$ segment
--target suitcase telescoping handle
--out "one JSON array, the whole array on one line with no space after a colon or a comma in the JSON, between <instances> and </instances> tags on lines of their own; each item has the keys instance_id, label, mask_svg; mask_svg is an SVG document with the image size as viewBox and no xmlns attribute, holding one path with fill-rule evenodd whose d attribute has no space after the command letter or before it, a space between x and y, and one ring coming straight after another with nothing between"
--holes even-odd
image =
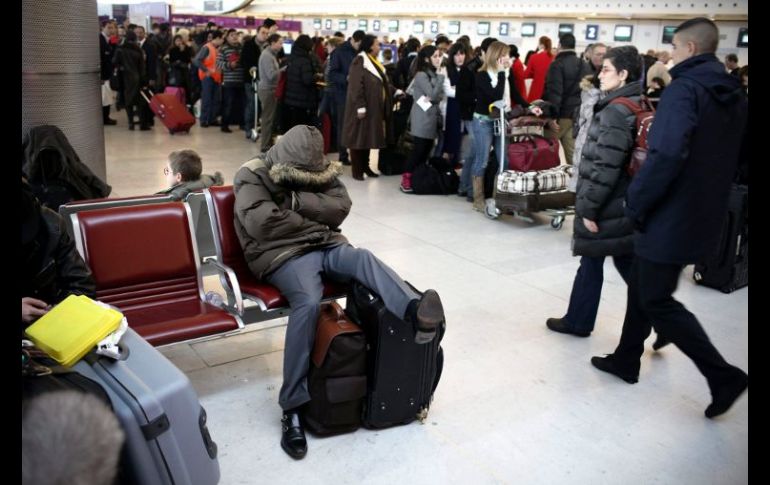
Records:
<instances>
[{"instance_id":1,"label":"suitcase telescoping handle","mask_svg":"<svg viewBox=\"0 0 770 485\"><path fill-rule=\"evenodd\" d=\"M139 89L140 94L145 100L148 104L149 105L151 101L150 100L150 99L154 94L150 88L149 87L145 87ZM149 93L150 97L149 97L145 94L145 90Z\"/></svg>"}]
</instances>

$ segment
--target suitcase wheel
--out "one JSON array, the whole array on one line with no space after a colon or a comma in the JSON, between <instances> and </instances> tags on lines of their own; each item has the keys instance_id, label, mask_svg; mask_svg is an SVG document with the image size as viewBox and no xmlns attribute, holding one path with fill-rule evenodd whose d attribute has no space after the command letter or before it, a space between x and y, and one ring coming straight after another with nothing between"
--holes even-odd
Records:
<instances>
[{"instance_id":1,"label":"suitcase wheel","mask_svg":"<svg viewBox=\"0 0 770 485\"><path fill-rule=\"evenodd\" d=\"M560 230L562 228L564 220L564 216L556 216L552 218L551 223L551 227L556 230Z\"/></svg>"}]
</instances>

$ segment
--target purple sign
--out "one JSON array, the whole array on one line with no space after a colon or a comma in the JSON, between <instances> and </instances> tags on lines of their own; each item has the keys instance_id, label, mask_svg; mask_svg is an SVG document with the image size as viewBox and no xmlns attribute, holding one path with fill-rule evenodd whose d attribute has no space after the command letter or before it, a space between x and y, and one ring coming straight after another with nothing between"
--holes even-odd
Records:
<instances>
[{"instance_id":1,"label":"purple sign","mask_svg":"<svg viewBox=\"0 0 770 485\"><path fill-rule=\"evenodd\" d=\"M219 16L191 15L177 14L171 14L170 23L175 26L204 25L209 22L214 22L218 25L230 28L240 28L244 29L261 25L265 19L256 18L253 25L247 25L247 18L243 17ZM303 24L299 21L283 20L276 20L279 30L285 31L300 32ZM251 24L251 18L248 23Z\"/></svg>"}]
</instances>

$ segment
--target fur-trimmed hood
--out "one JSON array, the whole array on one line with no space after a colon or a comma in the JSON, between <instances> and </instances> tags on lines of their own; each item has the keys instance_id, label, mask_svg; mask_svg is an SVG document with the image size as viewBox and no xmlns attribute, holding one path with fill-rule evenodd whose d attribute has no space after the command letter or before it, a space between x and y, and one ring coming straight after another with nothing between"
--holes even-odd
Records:
<instances>
[{"instance_id":1,"label":"fur-trimmed hood","mask_svg":"<svg viewBox=\"0 0 770 485\"><path fill-rule=\"evenodd\" d=\"M342 164L338 162L332 162L325 158L323 151L323 138L320 132L314 127L306 125L297 125L291 129L265 154L263 162L269 173L270 178L276 183L282 185L317 186L324 186L335 180L342 172Z\"/></svg>"},{"instance_id":2,"label":"fur-trimmed hood","mask_svg":"<svg viewBox=\"0 0 770 485\"><path fill-rule=\"evenodd\" d=\"M287 184L305 186L322 186L327 185L336 179L343 172L341 163L337 161L329 162L329 164L323 172L312 172L299 169L287 163L281 163L272 165L269 170L269 175L272 180L281 185Z\"/></svg>"},{"instance_id":3,"label":"fur-trimmed hood","mask_svg":"<svg viewBox=\"0 0 770 485\"><path fill-rule=\"evenodd\" d=\"M591 75L587 75L582 78L579 85L582 91L588 91L592 89L597 88L596 87L593 82L594 76L593 74L589 74Z\"/></svg>"}]
</instances>

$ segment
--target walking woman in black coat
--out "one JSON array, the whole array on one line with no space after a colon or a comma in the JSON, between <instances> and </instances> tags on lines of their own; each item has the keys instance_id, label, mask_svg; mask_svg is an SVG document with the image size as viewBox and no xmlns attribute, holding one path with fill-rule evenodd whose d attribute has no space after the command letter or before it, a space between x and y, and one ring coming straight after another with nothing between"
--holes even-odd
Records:
<instances>
[{"instance_id":1,"label":"walking woman in black coat","mask_svg":"<svg viewBox=\"0 0 770 485\"><path fill-rule=\"evenodd\" d=\"M123 78L124 99L129 123L129 129L134 131L134 117L135 109L139 109L140 127L142 131L150 130L148 111L145 102L142 98L140 92L147 82L145 55L142 49L136 42L137 38L135 32L129 31L126 35L124 43L117 48L113 60L113 66L121 71Z\"/></svg>"},{"instance_id":2,"label":"walking woman in black coat","mask_svg":"<svg viewBox=\"0 0 770 485\"><path fill-rule=\"evenodd\" d=\"M583 146L577 186L572 254L581 256L580 266L575 277L567 313L563 318L549 318L546 325L553 331L587 337L594 328L603 282L603 268L605 257L612 256L615 265L622 278L627 281L633 260L633 228L630 220L625 217L623 202L631 179L627 171L635 139L635 116L630 109L613 101L624 97L638 104L641 92L641 59L636 48L630 45L610 49L605 57L599 77L601 90L606 94L594 107L594 115Z\"/></svg>"}]
</instances>

